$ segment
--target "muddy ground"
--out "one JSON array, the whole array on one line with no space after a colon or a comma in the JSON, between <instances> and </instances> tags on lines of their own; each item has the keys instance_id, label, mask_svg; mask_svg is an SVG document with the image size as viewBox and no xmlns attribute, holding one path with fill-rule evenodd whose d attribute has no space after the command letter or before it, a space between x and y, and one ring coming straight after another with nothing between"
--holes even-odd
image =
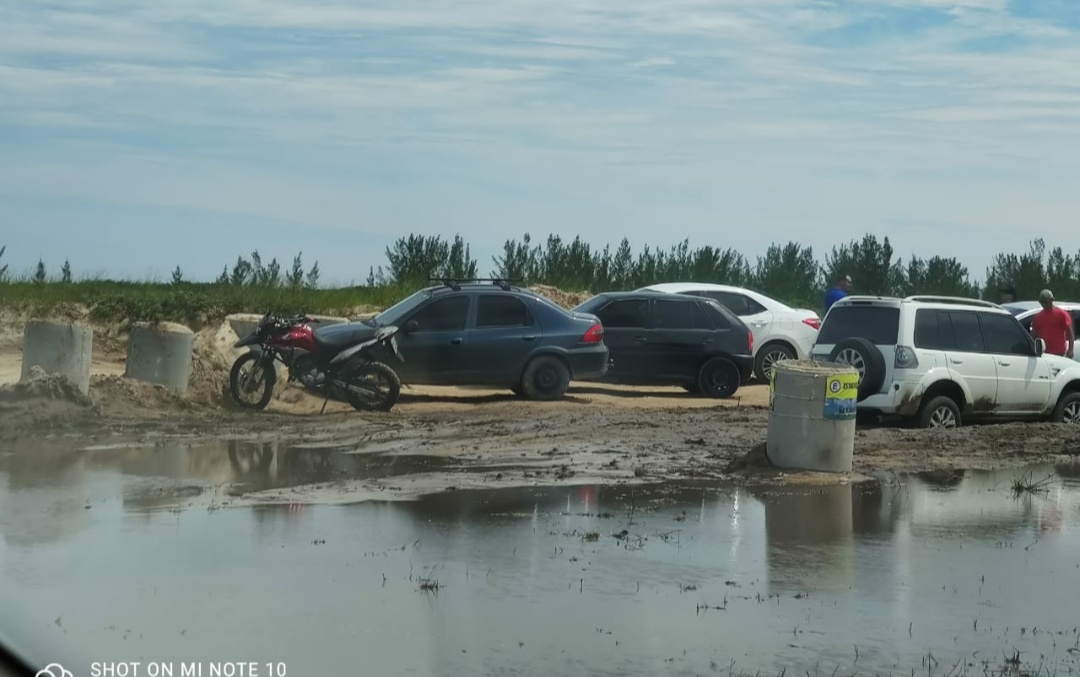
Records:
<instances>
[{"instance_id":1,"label":"muddy ground","mask_svg":"<svg viewBox=\"0 0 1080 677\"><path fill-rule=\"evenodd\" d=\"M0 449L19 454L44 447L58 451L105 445L155 446L223 439L274 441L284 446L325 447L361 454L425 455L444 459L439 471L372 482L360 479L232 497L236 503L303 500L323 502L406 497L448 489L584 483L637 483L689 479L782 482L852 481L867 476L913 471L994 468L1044 462L1071 462L1080 456L1080 431L1062 425L1021 423L974 426L948 432L861 426L857 433L853 475L846 477L781 472L760 466L767 425L767 387L754 384L744 386L732 400L717 401L690 395L678 388L624 388L576 383L563 401L545 403L525 402L504 391L429 387L406 388L399 404L390 413L360 413L333 401L321 415L322 400L295 386L280 386L267 412L234 411L223 396L235 336L225 324L199 330L191 391L183 397L123 377L123 331L97 330L90 397L71 392L58 378L0 387ZM21 341L0 335L0 381L17 381L21 359Z\"/></svg>"}]
</instances>

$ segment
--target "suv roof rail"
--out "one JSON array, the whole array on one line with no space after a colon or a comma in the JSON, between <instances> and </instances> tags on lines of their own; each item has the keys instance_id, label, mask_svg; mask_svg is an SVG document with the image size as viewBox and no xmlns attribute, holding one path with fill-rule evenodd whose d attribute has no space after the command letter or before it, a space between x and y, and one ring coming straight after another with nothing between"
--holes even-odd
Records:
<instances>
[{"instance_id":1,"label":"suv roof rail","mask_svg":"<svg viewBox=\"0 0 1080 677\"><path fill-rule=\"evenodd\" d=\"M449 287L456 291L460 290L460 286L464 283L483 282L490 282L504 290L509 291L513 282L521 282L522 280L518 279L488 278L429 278L428 282L435 282Z\"/></svg>"},{"instance_id":2,"label":"suv roof rail","mask_svg":"<svg viewBox=\"0 0 1080 677\"><path fill-rule=\"evenodd\" d=\"M905 301L924 302L947 303L953 303L963 305L974 305L989 308L1005 310L999 304L979 299L974 299L959 297L928 295L914 295L902 299Z\"/></svg>"}]
</instances>

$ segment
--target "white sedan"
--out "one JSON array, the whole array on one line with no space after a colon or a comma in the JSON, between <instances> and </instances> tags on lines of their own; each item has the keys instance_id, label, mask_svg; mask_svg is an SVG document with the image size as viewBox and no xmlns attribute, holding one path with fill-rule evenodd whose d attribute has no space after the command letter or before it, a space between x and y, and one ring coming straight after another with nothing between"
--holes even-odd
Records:
<instances>
[{"instance_id":1,"label":"white sedan","mask_svg":"<svg viewBox=\"0 0 1080 677\"><path fill-rule=\"evenodd\" d=\"M663 283L645 287L637 291L653 291L701 296L716 300L740 317L753 333L755 362L753 371L758 380L769 381L774 363L784 359L807 359L821 324L818 314L811 310L792 308L781 302L751 290L739 287L706 283L689 282L685 283Z\"/></svg>"}]
</instances>

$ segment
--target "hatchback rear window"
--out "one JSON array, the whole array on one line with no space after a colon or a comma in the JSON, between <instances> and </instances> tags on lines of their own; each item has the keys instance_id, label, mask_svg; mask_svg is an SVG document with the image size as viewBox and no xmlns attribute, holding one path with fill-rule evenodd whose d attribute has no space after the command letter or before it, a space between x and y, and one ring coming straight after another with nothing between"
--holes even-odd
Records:
<instances>
[{"instance_id":1,"label":"hatchback rear window","mask_svg":"<svg viewBox=\"0 0 1080 677\"><path fill-rule=\"evenodd\" d=\"M863 338L877 345L895 345L898 340L900 308L883 306L853 306L835 307L828 313L819 332L816 343L826 345L835 344L847 338Z\"/></svg>"}]
</instances>

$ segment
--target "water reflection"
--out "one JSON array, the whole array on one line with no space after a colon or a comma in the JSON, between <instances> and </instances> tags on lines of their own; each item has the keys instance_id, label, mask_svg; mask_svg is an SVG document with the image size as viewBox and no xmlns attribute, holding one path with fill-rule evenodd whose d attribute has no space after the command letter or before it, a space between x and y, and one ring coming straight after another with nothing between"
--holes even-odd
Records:
<instances>
[{"instance_id":1,"label":"water reflection","mask_svg":"<svg viewBox=\"0 0 1080 677\"><path fill-rule=\"evenodd\" d=\"M960 656L1017 649L1032 655L1062 656L1069 643L1047 632L1076 625L1062 594L1080 585L1079 482L1052 466L1024 471L915 476L881 484L744 489L699 483L670 486L585 486L446 493L407 503L325 507L294 505L212 511L187 507L231 482L260 487L450 468L450 460L350 454L346 449L287 448L272 443L235 443L193 448L111 449L0 460L0 598L42 615L40 627L95 659L134 653L158 660L250 656L288 661L290 673L354 672L356 654L372 674L569 673L610 674L711 673L735 660L739 671L778 674L783 668L842 674L908 672L931 650L946 669ZM1013 498L1010 482L1022 472L1053 476L1044 491ZM422 576L439 580L439 594L419 590ZM65 634L51 621L63 614Z\"/></svg>"}]
</instances>

